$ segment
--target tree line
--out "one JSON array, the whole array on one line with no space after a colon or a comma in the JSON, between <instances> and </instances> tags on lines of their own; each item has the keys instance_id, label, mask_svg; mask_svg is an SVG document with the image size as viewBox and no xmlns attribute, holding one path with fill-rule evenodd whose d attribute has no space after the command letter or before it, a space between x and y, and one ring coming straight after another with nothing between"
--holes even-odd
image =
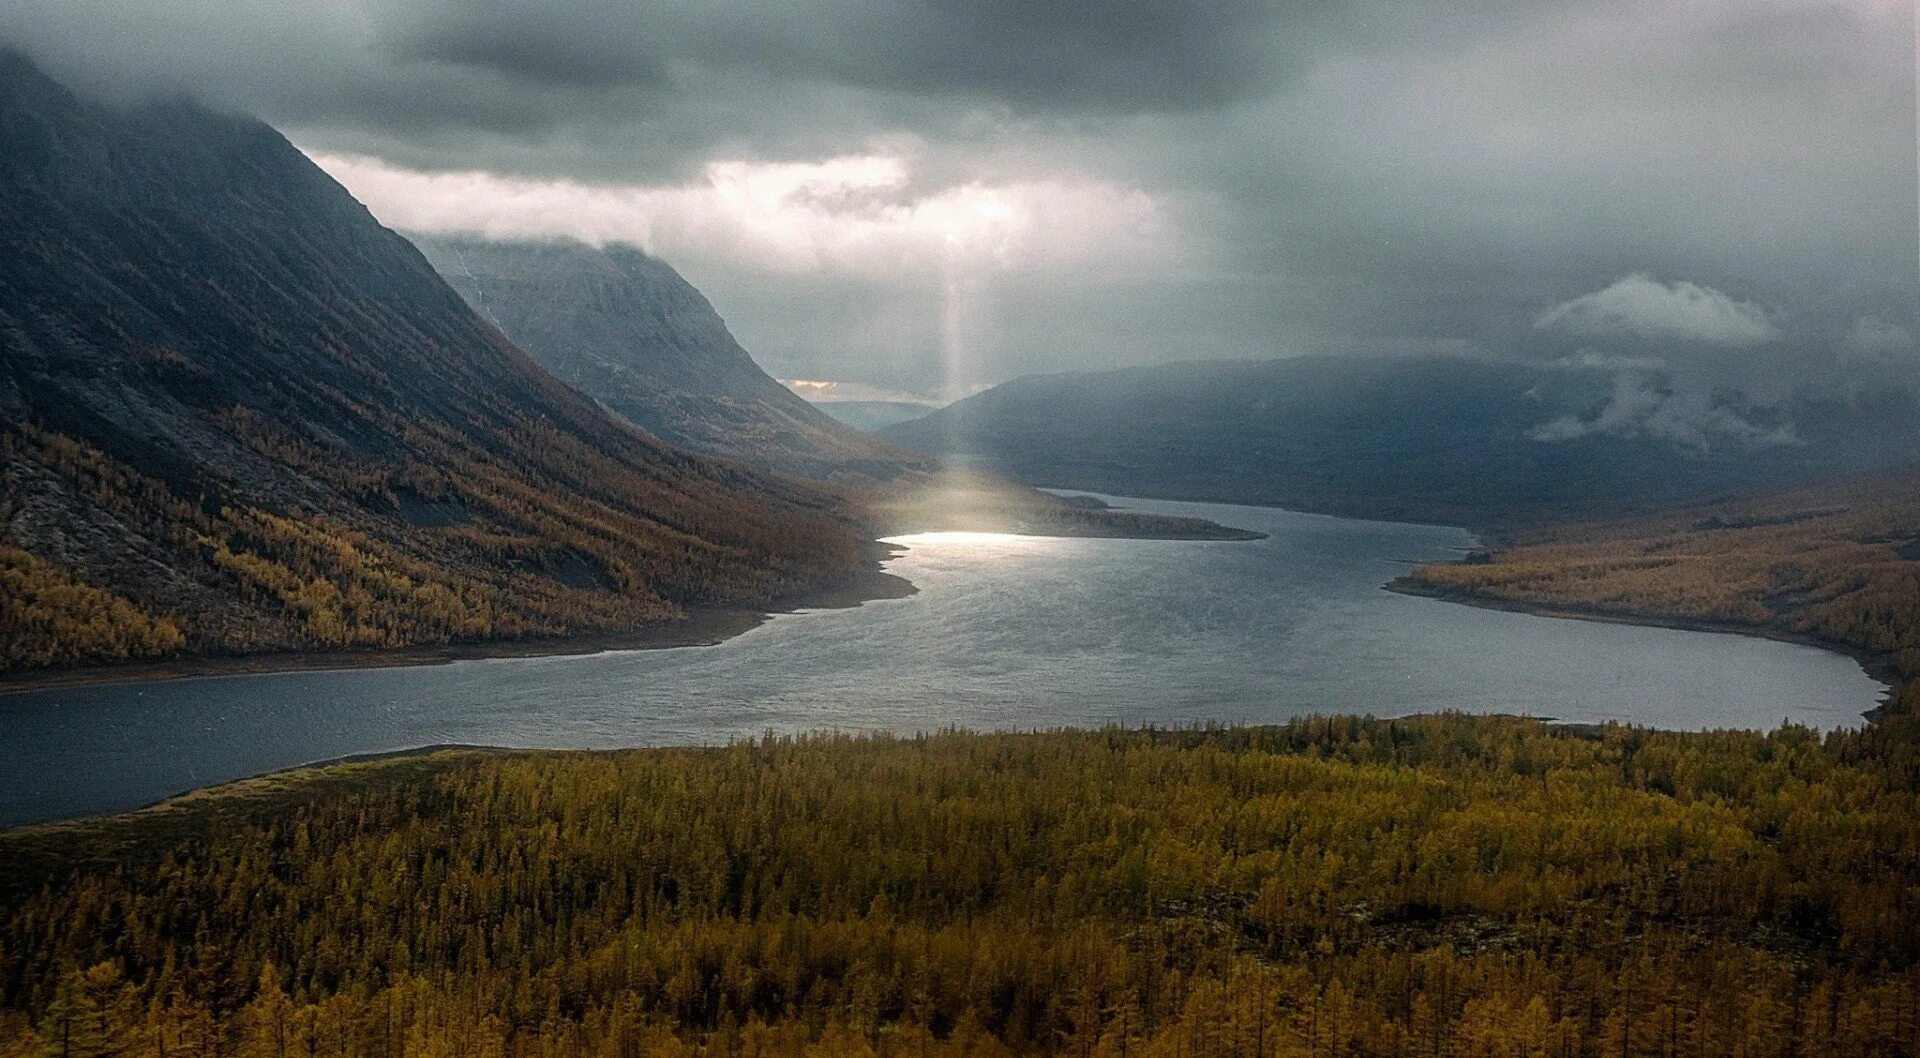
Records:
<instances>
[{"instance_id":1,"label":"tree line","mask_svg":"<svg viewBox=\"0 0 1920 1058\"><path fill-rule=\"evenodd\" d=\"M1400 720L1313 717L1270 728L760 740L724 748L591 753L448 754L316 772L142 816L0 835L0 859L14 864L0 938L0 1055L420 1055L857 1054L1758 1056L1915 1055L1920 1032L1920 800L1910 771L1885 759L1882 730L1675 733L1438 715Z\"/></svg>"}]
</instances>

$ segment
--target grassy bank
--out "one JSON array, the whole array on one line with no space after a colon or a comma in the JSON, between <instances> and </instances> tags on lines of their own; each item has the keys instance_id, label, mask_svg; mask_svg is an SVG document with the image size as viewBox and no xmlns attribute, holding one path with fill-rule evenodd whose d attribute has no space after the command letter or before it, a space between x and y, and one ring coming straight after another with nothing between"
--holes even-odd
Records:
<instances>
[{"instance_id":1,"label":"grassy bank","mask_svg":"<svg viewBox=\"0 0 1920 1058\"><path fill-rule=\"evenodd\" d=\"M1271 729L781 740L732 747L607 753L447 753L313 770L248 783L128 817L0 834L0 867L8 877L0 960L0 1052L103 1054L109 1038L136 1054L1033 1054L1910 1054L1920 1020L1920 809L1913 749L1885 731L1680 734L1451 716L1400 720L1310 719Z\"/></svg>"}]
</instances>

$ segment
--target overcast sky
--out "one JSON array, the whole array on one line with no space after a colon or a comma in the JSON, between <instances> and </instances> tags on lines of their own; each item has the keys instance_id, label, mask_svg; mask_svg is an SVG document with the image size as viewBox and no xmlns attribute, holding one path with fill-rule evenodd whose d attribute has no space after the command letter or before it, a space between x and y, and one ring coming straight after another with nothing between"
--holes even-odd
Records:
<instances>
[{"instance_id":1,"label":"overcast sky","mask_svg":"<svg viewBox=\"0 0 1920 1058\"><path fill-rule=\"evenodd\" d=\"M272 121L395 228L631 240L667 258L706 291L750 350L777 376L840 381L844 392L954 393L1023 373L1178 359L1437 350L1532 358L1604 355L1708 366L1759 387L1839 374L1913 371L1920 264L1916 186L1914 17L1912 0L1462 0L1453 4L976 0L308 0L15 0L0 7L0 32L69 84L118 95L177 90Z\"/></svg>"}]
</instances>

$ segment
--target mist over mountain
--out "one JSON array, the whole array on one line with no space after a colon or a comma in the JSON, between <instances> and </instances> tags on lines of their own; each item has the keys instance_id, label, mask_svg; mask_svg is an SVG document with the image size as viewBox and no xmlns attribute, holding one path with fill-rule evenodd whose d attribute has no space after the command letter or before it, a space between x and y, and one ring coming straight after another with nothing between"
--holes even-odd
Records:
<instances>
[{"instance_id":1,"label":"mist over mountain","mask_svg":"<svg viewBox=\"0 0 1920 1058\"><path fill-rule=\"evenodd\" d=\"M857 400L818 401L815 406L821 411L846 424L863 431L876 432L890 426L920 418L938 409L934 405L911 401Z\"/></svg>"},{"instance_id":2,"label":"mist over mountain","mask_svg":"<svg viewBox=\"0 0 1920 1058\"><path fill-rule=\"evenodd\" d=\"M844 380L907 393L955 393L1022 374L1294 352L1458 351L1514 359L1529 354L1542 312L1642 274L1764 308L1781 349L1841 342L1914 354L1916 269L1913 4L1891 0L1542 3L1392 4L879 4L861 0L634 5L616 0L487 4L466 0L352 0L303 5L247 0L15 0L0 6L0 31L72 81L127 96L180 91L274 121L385 220L401 229L633 241L675 263L726 309L730 328L776 377Z\"/></svg>"},{"instance_id":3,"label":"mist over mountain","mask_svg":"<svg viewBox=\"0 0 1920 1058\"><path fill-rule=\"evenodd\" d=\"M673 444L820 480L890 479L910 470L932 471L932 460L882 443L836 421L767 375L736 340L707 299L665 262L623 243L596 247L573 241L496 241L450 236L414 237L414 242L462 297L551 372L635 424Z\"/></svg>"},{"instance_id":4,"label":"mist over mountain","mask_svg":"<svg viewBox=\"0 0 1920 1058\"><path fill-rule=\"evenodd\" d=\"M568 241L489 241L467 238L421 238L418 243L467 300L556 374L625 419L680 446L828 484L875 533L959 529L1060 535L1237 539L1258 535L1200 520L1104 510L1027 488L995 475L952 471L925 453L895 446L834 419L767 375L740 346L706 298L666 263L625 245L592 246Z\"/></svg>"},{"instance_id":5,"label":"mist over mountain","mask_svg":"<svg viewBox=\"0 0 1920 1058\"><path fill-rule=\"evenodd\" d=\"M0 52L0 567L0 668L173 653L369 647L622 629L678 616L689 606L754 601L857 568L857 539L829 497L792 482L681 452L621 422L552 376L472 311L419 254L267 125L174 102L123 110L80 101L17 55Z\"/></svg>"},{"instance_id":6,"label":"mist over mountain","mask_svg":"<svg viewBox=\"0 0 1920 1058\"><path fill-rule=\"evenodd\" d=\"M1590 358L1535 365L1444 357L1370 358L1323 356L1269 361L1216 361L1019 378L919 419L882 430L883 438L1040 485L1169 498L1258 503L1381 517L1470 523L1597 513L1752 486L1794 481L1920 459L1920 410L1912 391L1896 388L1826 397L1797 393L1770 400L1701 384L1655 363Z\"/></svg>"}]
</instances>

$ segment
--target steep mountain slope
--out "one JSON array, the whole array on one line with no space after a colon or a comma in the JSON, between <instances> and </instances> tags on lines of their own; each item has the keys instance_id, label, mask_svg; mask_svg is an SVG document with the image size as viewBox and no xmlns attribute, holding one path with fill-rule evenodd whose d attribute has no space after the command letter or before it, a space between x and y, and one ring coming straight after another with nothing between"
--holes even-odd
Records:
<instances>
[{"instance_id":1,"label":"steep mountain slope","mask_svg":"<svg viewBox=\"0 0 1920 1058\"><path fill-rule=\"evenodd\" d=\"M822 480L889 480L904 473L933 471L933 462L921 455L889 446L837 422L767 375L738 343L707 299L665 262L621 243L599 248L576 242L490 241L469 238L415 236L414 241L446 280L473 306L550 371L634 423L676 445Z\"/></svg>"},{"instance_id":2,"label":"steep mountain slope","mask_svg":"<svg viewBox=\"0 0 1920 1058\"><path fill-rule=\"evenodd\" d=\"M268 126L176 103L122 111L78 100L18 56L0 52L0 641L0 670L166 653L355 648L622 629L675 617L691 605L747 603L857 569L859 542L830 499L802 485L677 451L627 426L541 369L468 308L407 241L389 230Z\"/></svg>"},{"instance_id":3,"label":"steep mountain slope","mask_svg":"<svg viewBox=\"0 0 1920 1058\"><path fill-rule=\"evenodd\" d=\"M1273 361L1191 363L1084 374L1024 377L880 433L884 438L1041 485L1173 498L1238 501L1398 518L1471 522L1534 520L1657 504L1732 488L1799 480L1920 458L1920 411L1910 394L1886 393L1864 403L1797 401L1765 408L1725 394L1691 394L1661 376L1590 367L1539 367L1451 358L1371 359L1308 357Z\"/></svg>"}]
</instances>

